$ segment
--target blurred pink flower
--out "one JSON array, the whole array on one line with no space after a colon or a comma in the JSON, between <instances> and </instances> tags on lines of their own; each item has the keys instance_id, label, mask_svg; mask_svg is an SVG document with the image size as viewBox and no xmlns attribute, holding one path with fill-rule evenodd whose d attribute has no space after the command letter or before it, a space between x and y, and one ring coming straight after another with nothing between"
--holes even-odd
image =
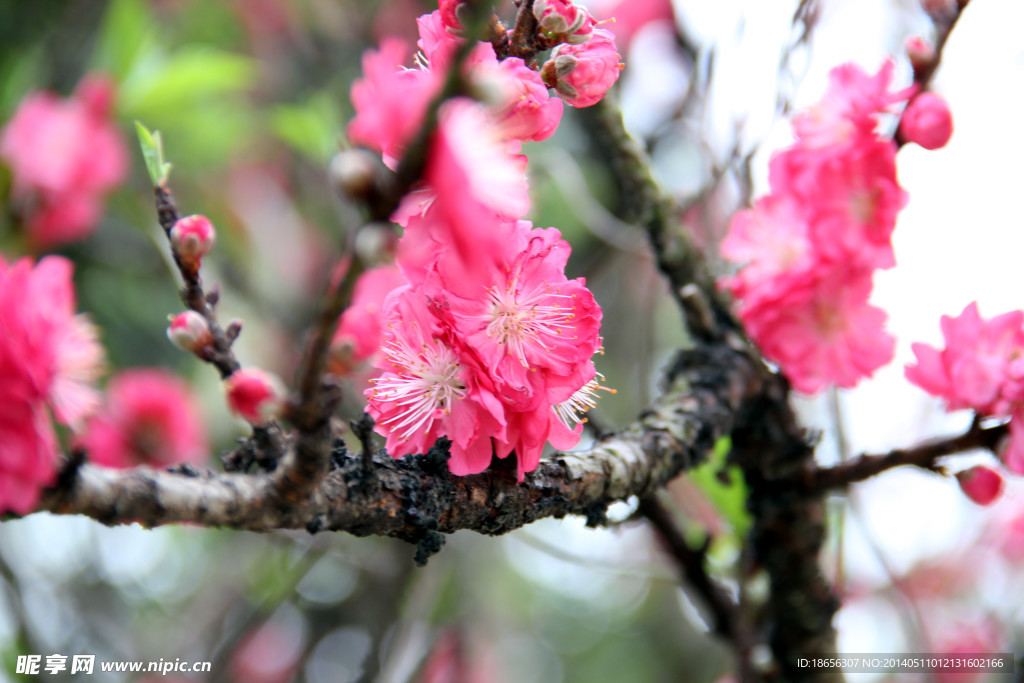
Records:
<instances>
[{"instance_id":1,"label":"blurred pink flower","mask_svg":"<svg viewBox=\"0 0 1024 683\"><path fill-rule=\"evenodd\" d=\"M851 143L832 148L804 148L797 146L774 154L770 163L770 182L773 195L785 195L797 199L806 212L816 252L824 259L847 263L854 262L869 268L891 268L895 263L891 240L897 214L907 204L907 193L899 186L895 164L896 147L891 141L864 136Z\"/></svg>"},{"instance_id":2,"label":"blurred pink flower","mask_svg":"<svg viewBox=\"0 0 1024 683\"><path fill-rule=\"evenodd\" d=\"M500 62L499 69L503 77L501 82L505 90L493 117L500 127L501 135L507 139L524 141L529 140L538 141L546 139L554 133L560 122L563 110L563 102L556 97L551 97L547 87L537 72L527 67L521 58L509 58Z\"/></svg>"},{"instance_id":3,"label":"blurred pink flower","mask_svg":"<svg viewBox=\"0 0 1024 683\"><path fill-rule=\"evenodd\" d=\"M406 145L421 124L428 103L442 84L430 71L417 69L403 69L402 64L409 52L408 46L398 39L385 39L377 51L368 51L363 58L363 77L352 83L351 96L356 115L348 125L347 134L352 141L382 152L385 163L391 168L396 168Z\"/></svg>"},{"instance_id":4,"label":"blurred pink flower","mask_svg":"<svg viewBox=\"0 0 1024 683\"><path fill-rule=\"evenodd\" d=\"M987 321L981 318L976 302L971 302L958 317L941 316L941 326L946 346L941 350L919 342L912 345L918 363L906 367L905 373L908 380L933 395L945 399L949 411L970 408L986 415L1009 416L1014 403L1024 398L1024 378L1021 366L1024 347L1024 312L1018 311L1002 314Z\"/></svg>"},{"instance_id":5,"label":"blurred pink flower","mask_svg":"<svg viewBox=\"0 0 1024 683\"><path fill-rule=\"evenodd\" d=\"M891 237L898 213L908 200L896 177L895 143L874 133L878 117L905 94L889 92L893 63L889 60L874 77L850 63L831 70L829 90L819 104L793 116L796 144L775 153L770 162L770 194L758 200L753 208L735 213L721 248L722 255L742 265L741 269L721 282L738 300L739 315L748 333L768 359L778 364L798 391L812 394L830 385L850 387L892 359L895 340L884 331L885 313L869 303L873 270L895 265Z\"/></svg>"},{"instance_id":6,"label":"blurred pink flower","mask_svg":"<svg viewBox=\"0 0 1024 683\"><path fill-rule=\"evenodd\" d=\"M900 136L908 142L916 143L925 149L932 150L943 148L949 141L953 132L952 116L948 104L940 95L932 92L922 92L912 99L901 117L899 129Z\"/></svg>"},{"instance_id":7,"label":"blurred pink flower","mask_svg":"<svg viewBox=\"0 0 1024 683\"><path fill-rule=\"evenodd\" d=\"M892 105L908 98L913 92L913 86L899 91L890 90L896 64L889 58L875 75L871 75L854 63L842 64L829 72L829 85L823 98L819 103L793 116L792 123L799 145L813 148L834 147L854 140L859 136L873 136L878 122L877 115L890 109Z\"/></svg>"},{"instance_id":8,"label":"blurred pink flower","mask_svg":"<svg viewBox=\"0 0 1024 683\"><path fill-rule=\"evenodd\" d=\"M380 349L382 316L384 301L391 292L407 283L396 265L384 265L368 270L360 276L355 285L351 303L343 314L331 344L328 368L330 372L340 376L346 375L374 358Z\"/></svg>"},{"instance_id":9,"label":"blurred pink flower","mask_svg":"<svg viewBox=\"0 0 1024 683\"><path fill-rule=\"evenodd\" d=\"M871 287L870 272L855 269L831 268L817 271L800 280L775 282L778 288L757 293L757 297L741 302L739 316L745 328L769 360L779 364L797 391L813 395L828 386L851 387L893 359L895 339L884 331L885 312L868 303Z\"/></svg>"},{"instance_id":10,"label":"blurred pink flower","mask_svg":"<svg viewBox=\"0 0 1024 683\"><path fill-rule=\"evenodd\" d=\"M71 277L73 265L63 257L50 256L33 265L31 259L22 259L8 266L0 257L0 508L22 513L30 511L37 501L41 487L53 483L57 454L57 442L46 407L50 407L59 421L76 430L100 402L99 394L92 385L102 371L103 353L96 339L95 329L86 317L74 314L75 298Z\"/></svg>"},{"instance_id":11,"label":"blurred pink flower","mask_svg":"<svg viewBox=\"0 0 1024 683\"><path fill-rule=\"evenodd\" d=\"M30 94L22 101L13 117L0 133L0 157L13 169L13 199L26 207L25 222L29 239L34 247L41 250L84 238L93 230L101 214L103 197L124 180L129 164L126 147L120 133L110 119L110 110L115 84L100 75L83 79L72 98L64 100L49 92Z\"/></svg>"},{"instance_id":12,"label":"blurred pink flower","mask_svg":"<svg viewBox=\"0 0 1024 683\"><path fill-rule=\"evenodd\" d=\"M146 368L127 370L116 375L108 384L106 408L89 421L88 427L80 442L93 462L110 467L125 468L143 464L159 468L181 463L200 463L207 455L207 444L204 427L188 385L177 377L163 370Z\"/></svg>"}]
</instances>

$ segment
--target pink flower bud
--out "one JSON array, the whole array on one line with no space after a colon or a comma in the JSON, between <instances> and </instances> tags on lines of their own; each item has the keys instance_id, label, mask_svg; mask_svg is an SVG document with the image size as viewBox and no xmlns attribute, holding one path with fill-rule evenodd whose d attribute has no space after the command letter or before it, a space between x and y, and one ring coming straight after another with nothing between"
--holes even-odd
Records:
<instances>
[{"instance_id":1,"label":"pink flower bud","mask_svg":"<svg viewBox=\"0 0 1024 683\"><path fill-rule=\"evenodd\" d=\"M567 42L575 44L586 42L590 37L595 25L595 21L584 8L575 6L570 0L536 0L533 7L533 12L539 23L541 30L548 38L561 42Z\"/></svg>"},{"instance_id":2,"label":"pink flower bud","mask_svg":"<svg viewBox=\"0 0 1024 683\"><path fill-rule=\"evenodd\" d=\"M936 57L934 46L922 37L918 36L914 36L907 39L904 46L907 55L916 73L932 65Z\"/></svg>"},{"instance_id":3,"label":"pink flower bud","mask_svg":"<svg viewBox=\"0 0 1024 683\"><path fill-rule=\"evenodd\" d=\"M953 132L952 116L947 103L942 97L932 92L927 91L921 93L912 99L905 110L900 122L899 133L907 142L913 142L928 150L939 149L947 144Z\"/></svg>"},{"instance_id":4,"label":"pink flower bud","mask_svg":"<svg viewBox=\"0 0 1024 683\"><path fill-rule=\"evenodd\" d=\"M1004 481L1000 473L986 466L976 466L956 474L958 483L965 494L974 502L980 505L990 505L1003 493Z\"/></svg>"},{"instance_id":5,"label":"pink flower bud","mask_svg":"<svg viewBox=\"0 0 1024 683\"><path fill-rule=\"evenodd\" d=\"M282 413L286 400L286 390L281 380L273 374L254 368L244 368L236 371L224 381L229 408L236 415L255 425L265 424Z\"/></svg>"},{"instance_id":6,"label":"pink flower bud","mask_svg":"<svg viewBox=\"0 0 1024 683\"><path fill-rule=\"evenodd\" d=\"M540 71L546 85L555 89L559 96L568 104L575 107L586 107L595 104L603 98L610 87L616 82L623 66L615 46L613 34L603 29L594 29L591 40L579 45L563 44L556 47L551 57Z\"/></svg>"},{"instance_id":7,"label":"pink flower bud","mask_svg":"<svg viewBox=\"0 0 1024 683\"><path fill-rule=\"evenodd\" d=\"M212 343L212 338L209 326L205 318L198 312L190 310L168 317L170 324L167 330L167 336L174 345L183 350L194 352Z\"/></svg>"},{"instance_id":8,"label":"pink flower bud","mask_svg":"<svg viewBox=\"0 0 1024 683\"><path fill-rule=\"evenodd\" d=\"M200 266L201 258L211 251L215 243L216 235L212 222L203 215L191 215L180 219L175 223L170 232L170 239L175 252L186 266L196 269Z\"/></svg>"},{"instance_id":9,"label":"pink flower bud","mask_svg":"<svg viewBox=\"0 0 1024 683\"><path fill-rule=\"evenodd\" d=\"M461 15L465 12L464 4L465 0L439 0L440 17L443 24L450 33L461 33L464 28Z\"/></svg>"}]
</instances>

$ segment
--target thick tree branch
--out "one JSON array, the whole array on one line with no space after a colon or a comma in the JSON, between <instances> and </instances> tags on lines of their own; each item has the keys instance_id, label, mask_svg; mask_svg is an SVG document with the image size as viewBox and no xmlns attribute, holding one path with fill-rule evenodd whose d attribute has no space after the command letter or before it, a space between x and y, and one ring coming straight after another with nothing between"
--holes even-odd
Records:
<instances>
[{"instance_id":1,"label":"thick tree branch","mask_svg":"<svg viewBox=\"0 0 1024 683\"><path fill-rule=\"evenodd\" d=\"M281 498L273 474L198 473L193 470L156 471L145 468L117 471L83 464L64 486L47 491L39 509L61 514L83 514L107 524L141 523L146 526L183 522L261 531L277 529L341 530L357 535L387 535L418 542L434 533L469 529L488 534L501 534L547 516L586 515L592 523L602 523L607 504L630 497L648 495L680 472L701 462L717 439L733 430L733 418L745 400L761 391L758 372L743 355L719 348L704 347L681 353L669 371L665 394L627 429L599 440L591 449L549 457L519 485L513 472L494 470L463 478L449 474L442 449L397 460L380 451L373 456L371 475L379 485L366 488L366 464L360 456L335 452L335 467L308 499L296 501Z\"/></svg>"}]
</instances>

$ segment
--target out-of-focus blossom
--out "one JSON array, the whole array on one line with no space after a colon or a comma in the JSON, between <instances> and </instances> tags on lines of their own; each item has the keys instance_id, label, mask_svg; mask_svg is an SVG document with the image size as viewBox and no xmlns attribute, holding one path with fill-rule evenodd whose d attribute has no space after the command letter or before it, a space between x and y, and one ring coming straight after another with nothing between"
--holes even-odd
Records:
<instances>
[{"instance_id":1,"label":"out-of-focus blossom","mask_svg":"<svg viewBox=\"0 0 1024 683\"><path fill-rule=\"evenodd\" d=\"M953 132L952 116L948 105L942 97L934 92L927 91L919 94L910 101L900 120L899 134L907 141L915 143L928 150L943 148L949 141Z\"/></svg>"},{"instance_id":2,"label":"out-of-focus blossom","mask_svg":"<svg viewBox=\"0 0 1024 683\"><path fill-rule=\"evenodd\" d=\"M124 180L129 164L126 146L120 133L109 118L114 89L113 83L104 77L92 76L83 80L72 97L65 100L50 92L32 93L23 100L12 118L0 133L0 159L10 166L13 176L13 199L22 207L28 238L35 249L43 250L88 237L101 216L104 196Z\"/></svg>"},{"instance_id":3,"label":"out-of-focus blossom","mask_svg":"<svg viewBox=\"0 0 1024 683\"><path fill-rule=\"evenodd\" d=\"M272 620L245 634L232 654L230 665L234 680L250 683L287 683L294 680L296 674L302 663L301 659L305 642L304 634L298 625Z\"/></svg>"},{"instance_id":4,"label":"out-of-focus blossom","mask_svg":"<svg viewBox=\"0 0 1024 683\"><path fill-rule=\"evenodd\" d=\"M884 330L885 312L868 303L871 287L870 273L855 270L830 269L816 272L769 296L761 296L740 307L739 314L745 328L769 359L779 364L796 390L811 395L831 385L848 388L892 360L896 340Z\"/></svg>"},{"instance_id":5,"label":"out-of-focus blossom","mask_svg":"<svg viewBox=\"0 0 1024 683\"><path fill-rule=\"evenodd\" d=\"M143 464L159 468L181 463L199 463L205 458L207 451L205 429L191 393L186 383L174 375L160 369L147 368L122 371L111 380L107 388L105 409L92 418L80 442L93 462L110 467L125 468Z\"/></svg>"},{"instance_id":6,"label":"out-of-focus blossom","mask_svg":"<svg viewBox=\"0 0 1024 683\"><path fill-rule=\"evenodd\" d=\"M41 488L54 482L58 442L47 410L48 406L60 422L77 430L100 403L99 392L92 386L103 368L103 352L97 341L95 329L85 316L76 315L71 262L52 255L35 264L27 258L8 265L0 258L0 417L0 509L22 514L31 510L38 500Z\"/></svg>"},{"instance_id":7,"label":"out-of-focus blossom","mask_svg":"<svg viewBox=\"0 0 1024 683\"><path fill-rule=\"evenodd\" d=\"M384 265L367 271L360 276L355 285L351 303L341 317L338 328L331 342L328 366L329 371L340 376L346 375L371 360L380 351L381 335L381 319L384 301L391 292L407 283L396 265Z\"/></svg>"},{"instance_id":8,"label":"out-of-focus blossom","mask_svg":"<svg viewBox=\"0 0 1024 683\"><path fill-rule=\"evenodd\" d=\"M843 64L833 69L829 75L830 83L822 100L809 108L794 115L792 125L800 145L813 148L834 147L853 141L860 135L873 136L878 122L878 114L888 111L893 104L906 100L913 92L913 87L898 91L891 91L891 85L896 63L889 59L875 75L871 75L854 63Z\"/></svg>"},{"instance_id":9,"label":"out-of-focus blossom","mask_svg":"<svg viewBox=\"0 0 1024 683\"><path fill-rule=\"evenodd\" d=\"M911 345L918 362L914 365L908 365L905 372L907 379L931 394L946 399L948 411L970 408L986 415L1008 416L1014 405L1024 397L1024 312L1018 311L1003 314L986 321L980 316L976 302L971 302L957 318L943 316L940 323L946 346L941 350L919 342Z\"/></svg>"},{"instance_id":10,"label":"out-of-focus blossom","mask_svg":"<svg viewBox=\"0 0 1024 683\"><path fill-rule=\"evenodd\" d=\"M758 200L754 207L734 214L721 254L743 266L722 283L738 300L739 315L746 329L768 359L778 364L797 390L811 394L831 385L851 387L891 360L896 340L884 331L885 313L869 303L873 270L895 265L891 237L898 212L908 200L896 177L895 143L876 134L877 117L910 91L890 92L893 64L889 60L873 77L851 63L832 70L829 89L820 103L794 116L795 144L774 154L770 163L770 194Z\"/></svg>"}]
</instances>

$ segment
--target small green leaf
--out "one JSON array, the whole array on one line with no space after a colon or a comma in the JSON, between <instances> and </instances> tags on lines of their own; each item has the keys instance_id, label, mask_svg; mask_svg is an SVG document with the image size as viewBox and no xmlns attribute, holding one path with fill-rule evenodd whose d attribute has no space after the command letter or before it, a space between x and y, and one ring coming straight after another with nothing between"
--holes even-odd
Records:
<instances>
[{"instance_id":1,"label":"small green leaf","mask_svg":"<svg viewBox=\"0 0 1024 683\"><path fill-rule=\"evenodd\" d=\"M142 153L152 182L154 187L166 185L172 165L164 160L162 145L162 139L159 131L151 132L139 121L135 121L136 128Z\"/></svg>"}]
</instances>

